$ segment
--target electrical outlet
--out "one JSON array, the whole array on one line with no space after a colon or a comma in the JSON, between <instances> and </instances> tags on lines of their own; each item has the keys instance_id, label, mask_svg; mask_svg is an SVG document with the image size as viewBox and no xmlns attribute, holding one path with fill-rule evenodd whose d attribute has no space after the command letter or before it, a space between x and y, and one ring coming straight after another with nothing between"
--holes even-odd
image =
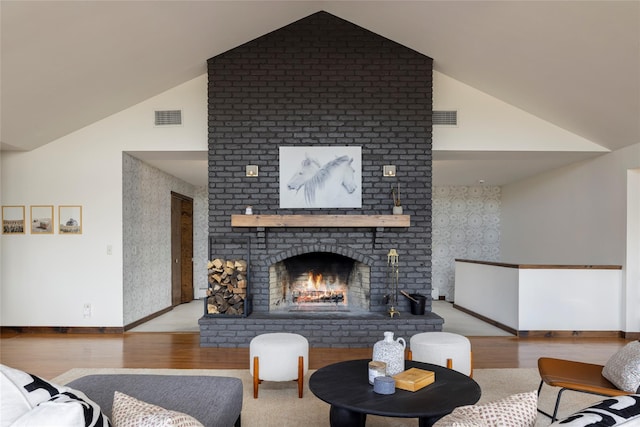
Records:
<instances>
[{"instance_id":1,"label":"electrical outlet","mask_svg":"<svg viewBox=\"0 0 640 427\"><path fill-rule=\"evenodd\" d=\"M92 308L90 303L85 303L83 306L83 314L84 318L88 318L91 317L92 312Z\"/></svg>"}]
</instances>

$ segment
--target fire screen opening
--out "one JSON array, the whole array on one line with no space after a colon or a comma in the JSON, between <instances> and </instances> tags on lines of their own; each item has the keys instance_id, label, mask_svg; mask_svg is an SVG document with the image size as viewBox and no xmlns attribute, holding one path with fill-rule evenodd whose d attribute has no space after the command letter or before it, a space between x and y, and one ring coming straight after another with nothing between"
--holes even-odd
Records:
<instances>
[{"instance_id":1,"label":"fire screen opening","mask_svg":"<svg viewBox=\"0 0 640 427\"><path fill-rule=\"evenodd\" d=\"M270 311L368 311L370 298L369 293L369 278L370 274L368 266L351 258L336 254L317 252L291 257L275 264L270 267Z\"/></svg>"}]
</instances>

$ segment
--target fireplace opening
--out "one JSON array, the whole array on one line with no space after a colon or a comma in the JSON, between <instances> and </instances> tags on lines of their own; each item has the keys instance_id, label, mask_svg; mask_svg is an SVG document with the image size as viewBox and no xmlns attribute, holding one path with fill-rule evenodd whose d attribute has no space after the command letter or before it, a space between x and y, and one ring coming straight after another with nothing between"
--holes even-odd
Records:
<instances>
[{"instance_id":1,"label":"fireplace opening","mask_svg":"<svg viewBox=\"0 0 640 427\"><path fill-rule=\"evenodd\" d=\"M294 256L274 264L269 268L270 278L270 311L300 311L313 312L336 311L369 311L370 293L369 279L370 275L369 267L365 264L351 258L337 254L321 252L314 252Z\"/></svg>"}]
</instances>

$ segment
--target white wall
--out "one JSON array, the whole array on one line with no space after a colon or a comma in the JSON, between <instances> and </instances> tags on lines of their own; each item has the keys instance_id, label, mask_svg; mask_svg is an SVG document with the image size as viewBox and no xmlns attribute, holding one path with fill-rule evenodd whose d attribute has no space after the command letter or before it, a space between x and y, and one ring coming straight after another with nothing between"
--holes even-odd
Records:
<instances>
[{"instance_id":1,"label":"white wall","mask_svg":"<svg viewBox=\"0 0 640 427\"><path fill-rule=\"evenodd\" d=\"M623 149L503 187L502 192L502 230L501 251L504 262L542 264L601 264L626 265L627 219L627 170L640 167L640 143Z\"/></svg>"},{"instance_id":2,"label":"white wall","mask_svg":"<svg viewBox=\"0 0 640 427\"><path fill-rule=\"evenodd\" d=\"M578 269L519 269L519 314L518 329L528 331L618 331L623 330L622 272L618 270Z\"/></svg>"},{"instance_id":3,"label":"white wall","mask_svg":"<svg viewBox=\"0 0 640 427\"><path fill-rule=\"evenodd\" d=\"M207 151L207 78L203 75L175 88L30 152L4 152L1 161L2 205L26 205L28 213L30 205L54 205L57 222L57 205L83 205L83 235L77 235L36 235L2 235L1 304L0 322L4 326L92 326L123 327L123 284L122 151L162 150ZM154 109L183 109L184 126L159 128L153 126ZM86 302L92 304L92 317L83 318L83 306ZM112 255L107 254L108 246L112 247Z\"/></svg>"},{"instance_id":4,"label":"white wall","mask_svg":"<svg viewBox=\"0 0 640 427\"><path fill-rule=\"evenodd\" d=\"M433 130L433 150L490 151L581 151L607 152L603 147L567 131L489 95L440 73L433 71L433 110L458 110L458 127L446 127L436 126Z\"/></svg>"},{"instance_id":5,"label":"white wall","mask_svg":"<svg viewBox=\"0 0 640 427\"><path fill-rule=\"evenodd\" d=\"M585 139L540 119L526 112L438 72L434 72L434 110L456 110L458 114L458 125L454 127L435 126L433 130L433 151L459 150L464 151L490 150L501 151L572 150L601 152L605 149ZM437 186L433 188L432 285L448 300L453 300L455 258L488 261L501 261L510 255L501 255L501 237L504 232L501 225L501 188L487 185L477 186ZM439 171L447 176L446 166L440 160Z\"/></svg>"},{"instance_id":6,"label":"white wall","mask_svg":"<svg viewBox=\"0 0 640 427\"><path fill-rule=\"evenodd\" d=\"M464 262L456 262L455 268L456 280L455 300L458 305L518 331L623 331L622 271L617 269L569 268L529 268L525 266L507 265L493 265Z\"/></svg>"},{"instance_id":7,"label":"white wall","mask_svg":"<svg viewBox=\"0 0 640 427\"><path fill-rule=\"evenodd\" d=\"M542 264L605 264L623 266L623 294L626 300L623 329L627 332L640 332L640 317L638 308L640 299L640 282L638 268L638 240L640 223L637 192L632 191L639 189L637 169L640 165L640 143L593 159L575 164L503 187L502 192L502 230L501 251L504 262Z\"/></svg>"},{"instance_id":8,"label":"white wall","mask_svg":"<svg viewBox=\"0 0 640 427\"><path fill-rule=\"evenodd\" d=\"M498 322L515 330L519 329L519 270L515 268L496 266L475 263L455 262L455 278L456 282L455 297L455 303L461 307Z\"/></svg>"}]
</instances>

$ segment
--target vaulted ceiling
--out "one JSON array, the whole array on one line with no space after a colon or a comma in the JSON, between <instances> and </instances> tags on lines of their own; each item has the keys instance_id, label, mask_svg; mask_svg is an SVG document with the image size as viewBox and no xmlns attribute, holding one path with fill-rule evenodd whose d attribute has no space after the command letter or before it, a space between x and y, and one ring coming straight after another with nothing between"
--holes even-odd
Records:
<instances>
[{"instance_id":1,"label":"vaulted ceiling","mask_svg":"<svg viewBox=\"0 0 640 427\"><path fill-rule=\"evenodd\" d=\"M1 46L1 85L0 138L3 150L31 150L142 101L204 73L207 59L318 11L326 11L434 58L435 70L612 151L640 142L640 1L210 1L0 1ZM514 158L512 153L454 155L454 159L496 169L495 161L516 170L519 163L530 165L539 157L541 168L553 167L585 157L583 153L546 153L530 158Z\"/></svg>"}]
</instances>

